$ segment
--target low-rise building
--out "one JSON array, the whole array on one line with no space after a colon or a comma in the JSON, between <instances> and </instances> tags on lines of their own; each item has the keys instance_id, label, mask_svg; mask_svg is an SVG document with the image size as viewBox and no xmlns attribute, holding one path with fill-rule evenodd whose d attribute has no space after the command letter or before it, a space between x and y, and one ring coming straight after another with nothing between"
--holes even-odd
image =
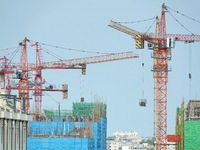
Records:
<instances>
[{"instance_id":1,"label":"low-rise building","mask_svg":"<svg viewBox=\"0 0 200 150\"><path fill-rule=\"evenodd\" d=\"M130 149L137 150L144 150L149 149L153 147L153 145L149 145L149 144L142 141L146 141L146 138L143 138L137 135L139 134L136 132L114 132L112 136L107 139L107 150L132 150Z\"/></svg>"}]
</instances>

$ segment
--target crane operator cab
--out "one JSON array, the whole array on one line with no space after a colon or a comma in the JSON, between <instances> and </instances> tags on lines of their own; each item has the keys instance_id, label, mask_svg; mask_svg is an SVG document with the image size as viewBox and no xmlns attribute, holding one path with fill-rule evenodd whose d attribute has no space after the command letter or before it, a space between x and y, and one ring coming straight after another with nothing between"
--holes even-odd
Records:
<instances>
[{"instance_id":1,"label":"crane operator cab","mask_svg":"<svg viewBox=\"0 0 200 150\"><path fill-rule=\"evenodd\" d=\"M16 69L16 78L18 79L22 79L22 70L18 69L17 71Z\"/></svg>"},{"instance_id":2,"label":"crane operator cab","mask_svg":"<svg viewBox=\"0 0 200 150\"><path fill-rule=\"evenodd\" d=\"M140 99L139 104L141 107L146 107L147 101L146 99Z\"/></svg>"}]
</instances>

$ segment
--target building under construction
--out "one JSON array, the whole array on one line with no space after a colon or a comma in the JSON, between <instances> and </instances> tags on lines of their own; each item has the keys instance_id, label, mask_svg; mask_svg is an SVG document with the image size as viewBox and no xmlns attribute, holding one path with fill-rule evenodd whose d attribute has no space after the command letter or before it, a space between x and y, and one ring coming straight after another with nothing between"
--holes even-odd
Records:
<instances>
[{"instance_id":1,"label":"building under construction","mask_svg":"<svg viewBox=\"0 0 200 150\"><path fill-rule=\"evenodd\" d=\"M177 142L176 146L176 150L185 150L183 149L190 150L195 150L200 149L200 100L190 100L188 103L186 109L184 106L184 102L182 102L181 108L177 108L176 117L176 135L179 135L180 137L180 142Z\"/></svg>"},{"instance_id":2,"label":"building under construction","mask_svg":"<svg viewBox=\"0 0 200 150\"><path fill-rule=\"evenodd\" d=\"M83 150L106 150L107 123L106 114L106 105L102 102L97 102L91 103L81 102L79 103L73 103L73 110L58 110L54 111L50 110L44 110L44 116L39 118L33 122L29 122L28 127L27 149L30 150L40 149L45 150L63 149L70 150L74 149Z\"/></svg>"}]
</instances>

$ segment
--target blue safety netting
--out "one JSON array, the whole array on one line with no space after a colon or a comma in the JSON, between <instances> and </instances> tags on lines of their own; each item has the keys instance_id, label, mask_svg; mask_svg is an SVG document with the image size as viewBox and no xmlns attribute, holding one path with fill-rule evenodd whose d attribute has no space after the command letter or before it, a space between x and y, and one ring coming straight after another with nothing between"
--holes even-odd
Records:
<instances>
[{"instance_id":1,"label":"blue safety netting","mask_svg":"<svg viewBox=\"0 0 200 150\"><path fill-rule=\"evenodd\" d=\"M93 142L94 144L94 139L82 138L28 138L27 141L27 150L93 150L94 148Z\"/></svg>"},{"instance_id":2,"label":"blue safety netting","mask_svg":"<svg viewBox=\"0 0 200 150\"><path fill-rule=\"evenodd\" d=\"M81 138L61 137L68 134L72 135L73 133L74 128L84 128L89 125L85 122L29 122L28 128L27 149L27 150L31 150L35 149L39 150L43 150L47 149L54 150L54 149L59 150L65 149L66 150L106 150L107 125L107 121L105 118L101 117L100 119L100 123L96 122L90 122L90 125L92 129L92 137L90 138ZM36 137L37 135L41 137ZM63 135L61 136L59 137L59 135Z\"/></svg>"}]
</instances>

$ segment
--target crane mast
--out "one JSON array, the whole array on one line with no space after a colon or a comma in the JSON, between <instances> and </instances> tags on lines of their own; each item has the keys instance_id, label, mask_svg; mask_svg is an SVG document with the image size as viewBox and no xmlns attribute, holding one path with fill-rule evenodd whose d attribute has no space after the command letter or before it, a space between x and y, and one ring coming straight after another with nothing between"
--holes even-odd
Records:
<instances>
[{"instance_id":1,"label":"crane mast","mask_svg":"<svg viewBox=\"0 0 200 150\"><path fill-rule=\"evenodd\" d=\"M20 75L20 79L18 85L19 83L19 98L24 101L25 101L26 111L28 114L29 102L29 96L28 79L28 65L27 48L27 38L25 38L23 42L24 43L20 43L22 47L20 62L20 63L19 67L21 71Z\"/></svg>"},{"instance_id":2,"label":"crane mast","mask_svg":"<svg viewBox=\"0 0 200 150\"><path fill-rule=\"evenodd\" d=\"M158 117L157 113L158 115L157 111L158 113L157 107L158 109L157 104L157 91L155 90L157 87L157 80L158 79L154 78L154 131L153 131L154 133L155 141L157 141L157 131L159 130L156 130L158 123ZM159 21L157 16L156 19L156 25L155 34L158 35L159 31ZM154 47L153 50L153 56L156 56L158 51L158 47ZM157 66L157 61L156 57L153 57L153 64L153 68L155 68L154 66ZM156 72L154 72L153 77L157 76L156 75Z\"/></svg>"},{"instance_id":3,"label":"crane mast","mask_svg":"<svg viewBox=\"0 0 200 150\"><path fill-rule=\"evenodd\" d=\"M161 13L160 22L156 17L156 29L155 33L142 33L138 31L129 28L116 22L112 21L111 20L108 26L109 26L122 32L132 36L133 39L135 39L136 47L138 49L143 49L144 47L144 41L150 42L148 44L149 48L153 49L153 67L152 72L153 70L154 86L154 134L155 138L154 149L157 150L167 150L167 91L168 75L168 71L169 73L170 69L168 66L168 61L171 60L171 48L174 48L174 45L175 41L186 42L200 42L200 35L188 34L167 34L166 31L166 26L165 11L167 10L167 6L163 3Z\"/></svg>"},{"instance_id":4,"label":"crane mast","mask_svg":"<svg viewBox=\"0 0 200 150\"><path fill-rule=\"evenodd\" d=\"M35 113L37 114L41 114L41 110L42 96L42 72L40 68L41 64L41 53L38 46L38 42L37 42L31 46L35 46L36 48L36 64L35 77L34 81L35 89L34 93L35 99Z\"/></svg>"},{"instance_id":5,"label":"crane mast","mask_svg":"<svg viewBox=\"0 0 200 150\"><path fill-rule=\"evenodd\" d=\"M157 109L156 111L157 115L155 116L157 121L156 125L154 131L155 129L156 138L155 149L162 150L166 150L167 148L167 143L166 139L167 133L167 91L168 73L169 69L168 68L168 58L172 56L168 56L170 47L167 47L166 43L167 43L166 39L164 40L160 40L158 43L158 47L157 51L153 56L156 62L153 67L155 85L154 88L156 96L157 106L156 105ZM162 8L161 16L159 24L159 30L158 28L159 33L158 34L163 36L164 39L166 36L166 30L165 11L165 6L163 3Z\"/></svg>"}]
</instances>

